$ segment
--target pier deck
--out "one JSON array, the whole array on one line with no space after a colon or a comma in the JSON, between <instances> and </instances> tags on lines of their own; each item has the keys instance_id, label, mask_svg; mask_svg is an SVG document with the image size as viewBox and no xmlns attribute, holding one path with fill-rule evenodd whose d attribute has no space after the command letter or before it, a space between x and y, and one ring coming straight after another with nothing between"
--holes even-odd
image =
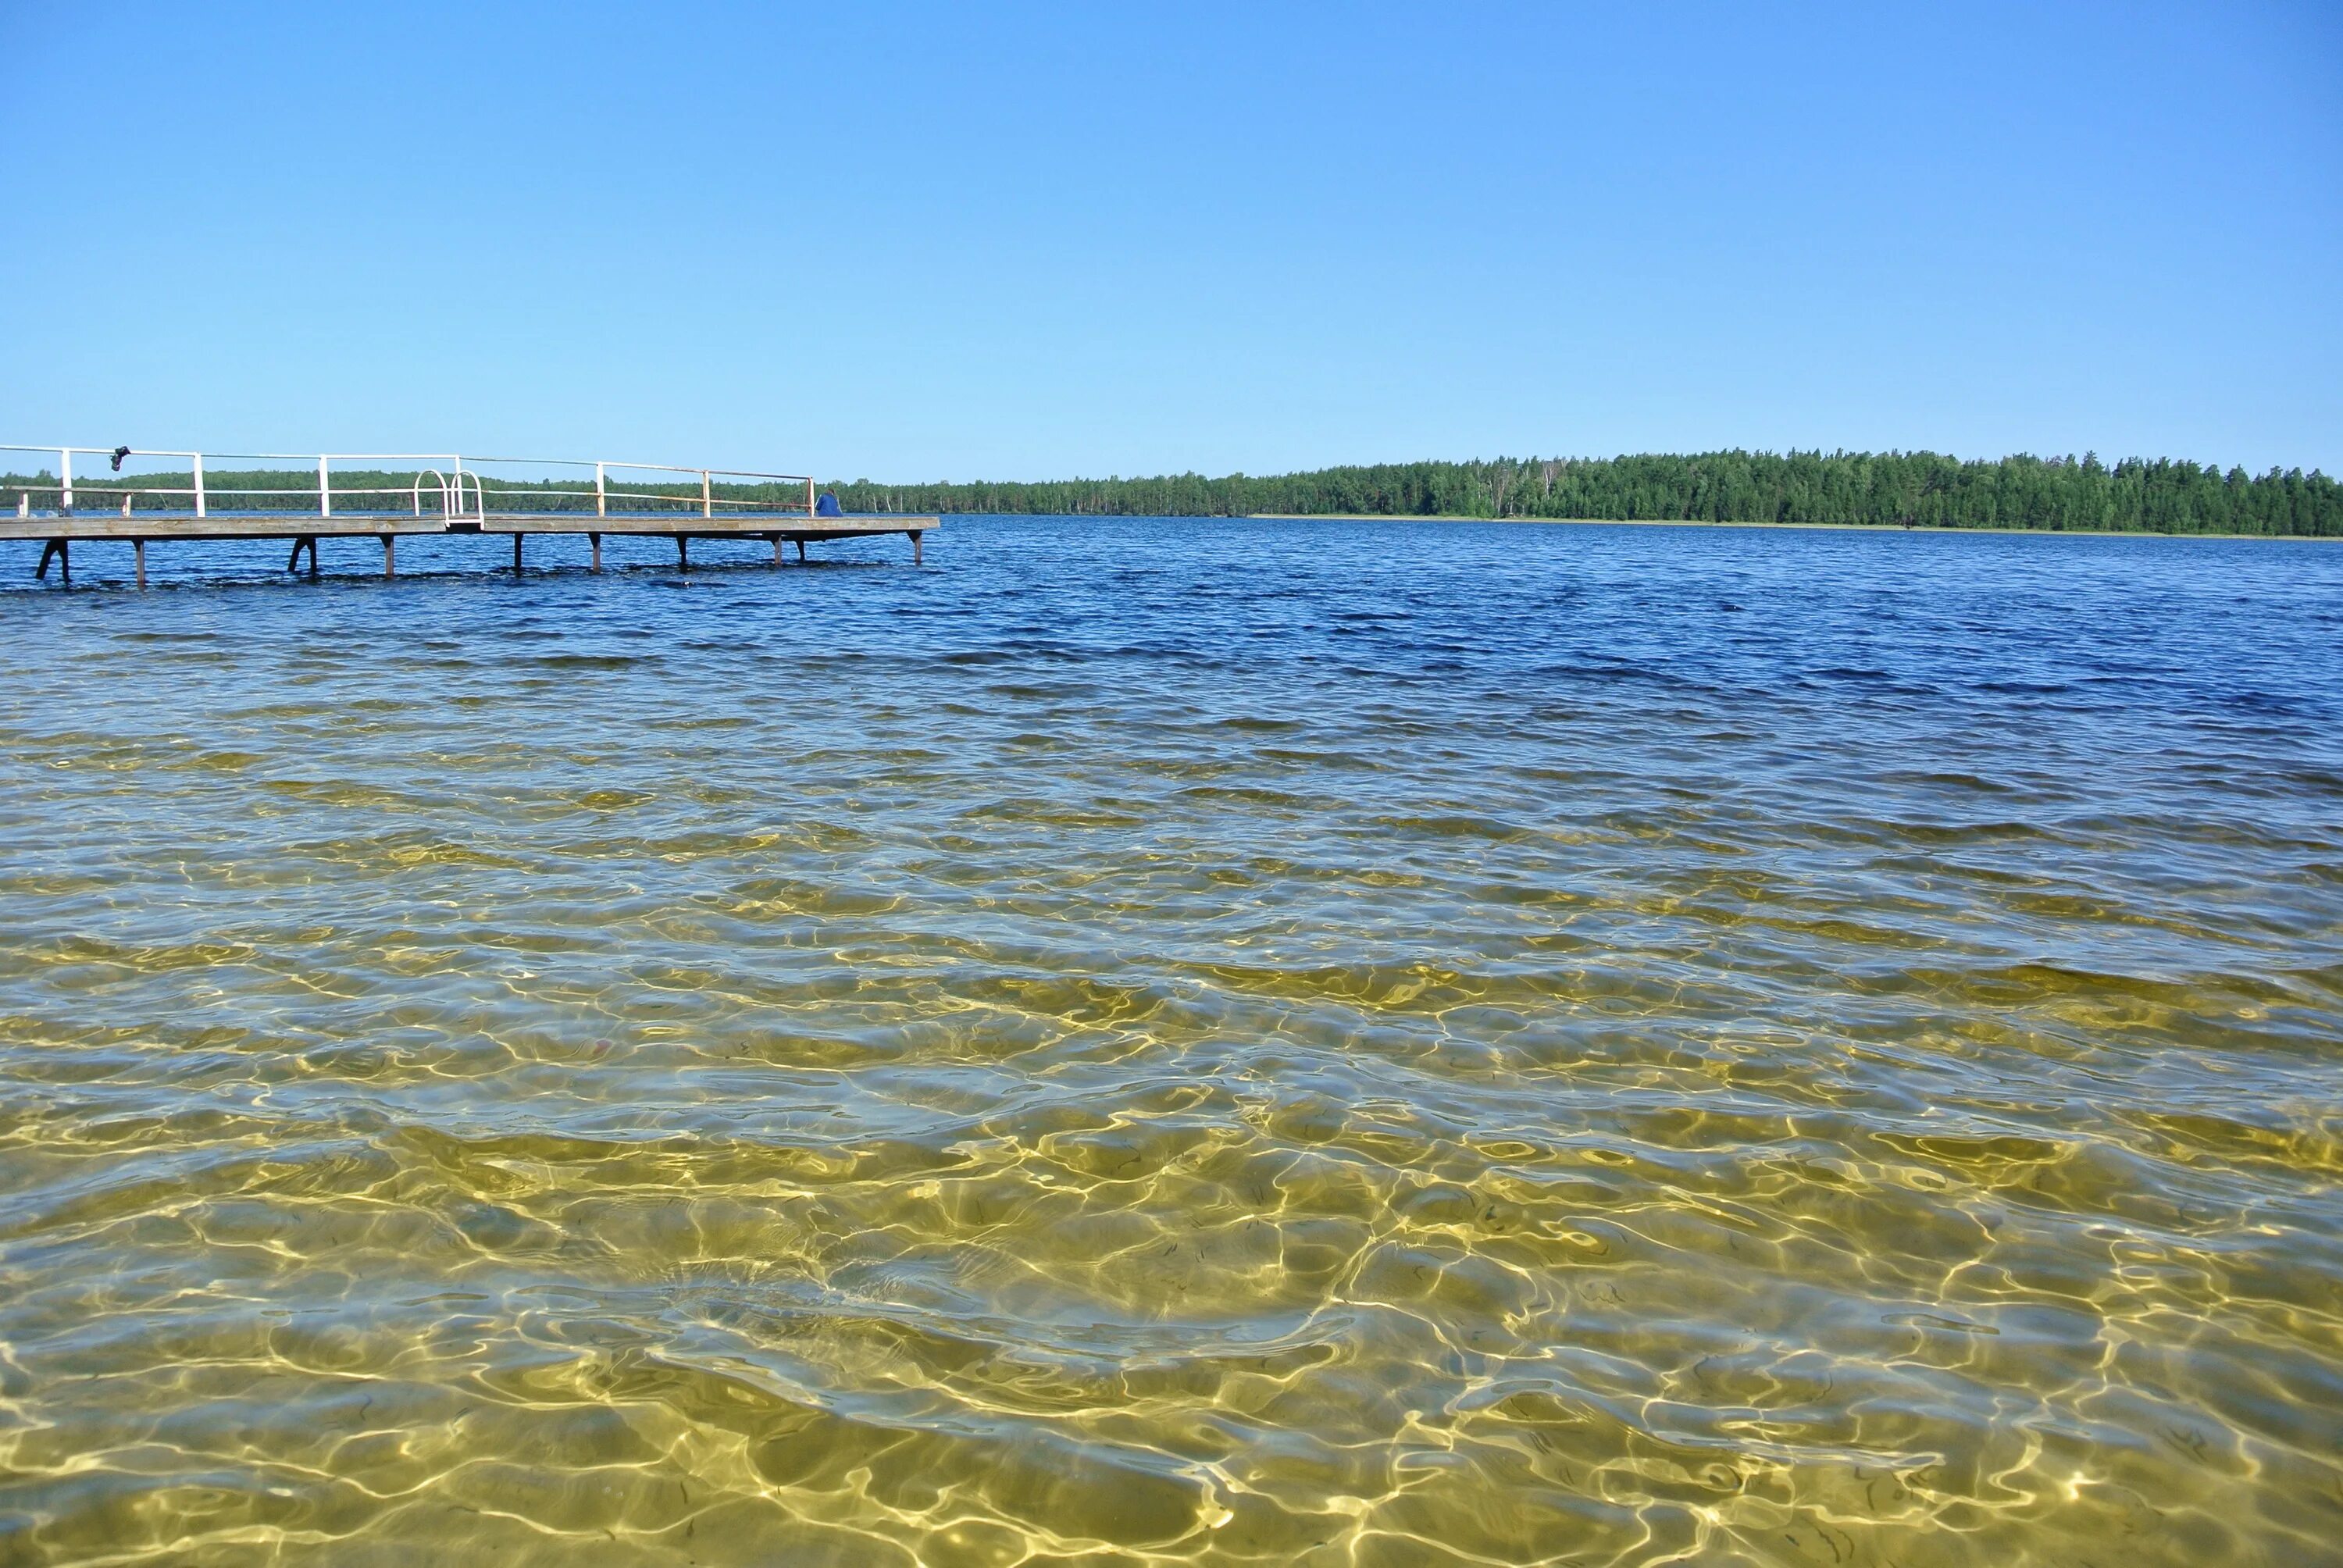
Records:
<instances>
[{"instance_id":1,"label":"pier deck","mask_svg":"<svg viewBox=\"0 0 2343 1568\"><path fill-rule=\"evenodd\" d=\"M659 537L675 541L679 567L689 568L691 539L759 539L771 542L774 565L781 565L784 543L794 545L798 561L806 561L808 543L900 534L910 539L914 566L923 561L923 535L940 524L936 517L874 516L797 517L778 527L772 518L680 519L645 518L498 517L453 521L390 518L265 515L171 518L136 515L0 518L0 539L41 542L45 547L35 574L45 578L53 561L60 568L60 582L70 582L74 543L120 542L133 546L135 575L140 587L146 583L146 548L149 543L274 540L293 545L286 570L295 571L306 552L310 574L317 575L317 539L373 538L383 545L383 576L397 576L396 538L413 536L510 535L513 546L512 570L524 569L523 540L530 534L586 535L592 547L589 570L600 571L603 537Z\"/></svg>"},{"instance_id":2,"label":"pier deck","mask_svg":"<svg viewBox=\"0 0 2343 1568\"><path fill-rule=\"evenodd\" d=\"M486 479L461 457L354 455L306 457L299 486L282 468L222 473L218 459L195 453L0 446L0 454L31 453L57 458L57 473L0 477L0 493L15 502L15 515L0 512L0 539L43 543L36 576L45 578L53 560L69 581L74 543L127 542L134 548L137 582L146 582L146 548L149 543L275 540L292 544L287 570L297 570L305 552L311 576L317 574L317 540L370 538L381 543L385 576L396 576L397 538L500 534L512 539L512 570L524 568L524 538L532 534L585 536L592 544L591 569L599 571L604 536L670 538L685 568L692 539L769 540L777 566L788 543L802 562L813 542L901 534L920 564L924 534L939 526L937 516L827 512L813 480L804 477L632 464L545 459L474 459L478 466L591 471L591 481ZM120 475L123 458L186 462L173 473ZM75 457L112 460L112 469L96 477L74 477ZM228 456L227 461L285 463L294 458ZM399 464L396 474L350 464Z\"/></svg>"}]
</instances>

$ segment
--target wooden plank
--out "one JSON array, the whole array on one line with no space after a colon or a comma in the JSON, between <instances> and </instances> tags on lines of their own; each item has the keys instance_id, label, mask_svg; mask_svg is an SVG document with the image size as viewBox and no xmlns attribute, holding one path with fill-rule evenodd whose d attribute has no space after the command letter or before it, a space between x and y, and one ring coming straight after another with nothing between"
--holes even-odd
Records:
<instances>
[{"instance_id":1,"label":"wooden plank","mask_svg":"<svg viewBox=\"0 0 2343 1568\"><path fill-rule=\"evenodd\" d=\"M313 515L172 517L143 512L127 518L116 515L35 518L0 517L0 539L289 540L307 537L384 537L395 535L444 535L451 532L441 520L336 514L328 518ZM777 532L789 539L857 538L935 529L939 518L905 516L792 518L783 527L769 517L690 520L689 534L696 538L769 538ZM491 515L484 524L457 532L593 534L673 538L679 530L662 518L599 518L581 515Z\"/></svg>"},{"instance_id":2,"label":"wooden plank","mask_svg":"<svg viewBox=\"0 0 2343 1568\"><path fill-rule=\"evenodd\" d=\"M366 519L337 516L330 519L298 515L283 519L246 517L171 518L139 513L126 520L118 516L32 518L0 518L0 539L34 539L54 538L166 540L171 539L291 539L301 537L377 537L385 532L443 532L441 528L391 527L383 519Z\"/></svg>"},{"instance_id":3,"label":"wooden plank","mask_svg":"<svg viewBox=\"0 0 2343 1568\"><path fill-rule=\"evenodd\" d=\"M859 538L935 529L940 519L931 516L871 516L811 519L799 517L783 522L771 517L704 519L692 517L680 530L675 522L659 518L597 518L581 515L517 516L490 514L478 531L493 534L525 531L529 532L672 538L680 531L694 538L769 538L778 532L784 538ZM404 532L443 532L441 528L400 529Z\"/></svg>"}]
</instances>

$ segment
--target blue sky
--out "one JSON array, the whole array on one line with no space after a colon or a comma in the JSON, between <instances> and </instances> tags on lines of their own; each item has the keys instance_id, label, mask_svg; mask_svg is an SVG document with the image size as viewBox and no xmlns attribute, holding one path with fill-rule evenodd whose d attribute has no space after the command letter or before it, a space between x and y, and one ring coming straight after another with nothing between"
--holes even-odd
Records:
<instances>
[{"instance_id":1,"label":"blue sky","mask_svg":"<svg viewBox=\"0 0 2343 1568\"><path fill-rule=\"evenodd\" d=\"M0 146L12 201L0 261L0 440L243 449L433 449L628 457L905 479L1281 470L1348 461L1790 446L2163 455L2343 469L2343 11L2328 4L1152 5L74 5L0 0Z\"/></svg>"}]
</instances>

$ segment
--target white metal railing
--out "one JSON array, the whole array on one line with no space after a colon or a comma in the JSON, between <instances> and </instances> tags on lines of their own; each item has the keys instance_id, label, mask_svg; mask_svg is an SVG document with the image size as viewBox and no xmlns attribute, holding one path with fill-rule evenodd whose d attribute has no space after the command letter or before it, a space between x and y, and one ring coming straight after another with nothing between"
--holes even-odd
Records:
<instances>
[{"instance_id":1,"label":"white metal railing","mask_svg":"<svg viewBox=\"0 0 2343 1568\"><path fill-rule=\"evenodd\" d=\"M592 461L526 457L480 457L473 460L478 464L543 468L592 468L592 489L548 489L536 485L525 490L499 489L498 495L594 499L597 517L626 516L625 507L612 513L609 503L633 501L688 507L693 498L685 486L682 491L612 487L612 473L678 474L699 481L698 506L703 519L713 519L721 507L740 511L779 511L815 516L818 503L815 480L810 476L692 467L603 459ZM719 481L749 480L763 486L784 484L804 487L804 499L727 497L715 492ZM499 508L494 516L524 515Z\"/></svg>"},{"instance_id":2,"label":"white metal railing","mask_svg":"<svg viewBox=\"0 0 2343 1568\"><path fill-rule=\"evenodd\" d=\"M313 515L321 518L423 518L427 493L437 492L442 519L461 522L579 516L589 499L597 518L639 519L698 515L703 521L762 514L812 517L818 514L817 483L809 476L603 460L461 457L452 454L252 454L0 444L0 461L18 453L57 459L56 473L5 476L4 488L16 491L16 515L32 516L34 496L54 496L55 514L71 517L85 498L159 517ZM105 460L114 475L126 460L186 460L186 483L175 473L75 478L75 457ZM219 483L277 468L234 469L233 464L316 466L315 485ZM361 471L383 476L417 465L411 481L402 485L335 483L337 465L354 477ZM480 467L572 472L577 479L501 480L479 473ZM725 490L772 490L789 486L789 496L723 494ZM641 476L680 476L673 481Z\"/></svg>"}]
</instances>

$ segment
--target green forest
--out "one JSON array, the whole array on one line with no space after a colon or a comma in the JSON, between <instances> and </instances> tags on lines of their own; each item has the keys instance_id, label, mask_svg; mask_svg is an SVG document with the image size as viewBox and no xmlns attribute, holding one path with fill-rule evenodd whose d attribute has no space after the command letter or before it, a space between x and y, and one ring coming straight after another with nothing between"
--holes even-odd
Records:
<instances>
[{"instance_id":1,"label":"green forest","mask_svg":"<svg viewBox=\"0 0 2343 1568\"><path fill-rule=\"evenodd\" d=\"M1194 475L1048 482L890 485L862 480L833 486L847 511L1093 514L1164 516L1325 515L1805 524L2343 536L2343 488L2323 473L2273 469L2260 476L2185 461L2026 457L1966 461L1932 453L1735 452L1416 463L1340 467L1272 477Z\"/></svg>"},{"instance_id":2,"label":"green forest","mask_svg":"<svg viewBox=\"0 0 2343 1568\"><path fill-rule=\"evenodd\" d=\"M1737 452L1416 463L1340 467L1270 477L1182 475L1093 480L891 484L863 479L829 482L847 512L1182 516L1302 515L1797 524L2343 537L2343 488L2318 470L2274 469L2259 475L2175 459L2014 457L1968 461L1931 453ZM215 511L307 510L317 505L315 472L275 469L207 474ZM591 512L594 502L572 479L535 484L488 477L489 509ZM333 477L337 511L407 509L413 474L337 472ZM118 506L120 489L189 486L185 474L76 479L80 509ZM699 509L699 485L629 487L664 493L611 508L688 515ZM803 503L800 486L715 485L719 502ZM0 496L41 508L55 505L54 479L0 475ZM186 501L134 496L139 510L185 509Z\"/></svg>"}]
</instances>

